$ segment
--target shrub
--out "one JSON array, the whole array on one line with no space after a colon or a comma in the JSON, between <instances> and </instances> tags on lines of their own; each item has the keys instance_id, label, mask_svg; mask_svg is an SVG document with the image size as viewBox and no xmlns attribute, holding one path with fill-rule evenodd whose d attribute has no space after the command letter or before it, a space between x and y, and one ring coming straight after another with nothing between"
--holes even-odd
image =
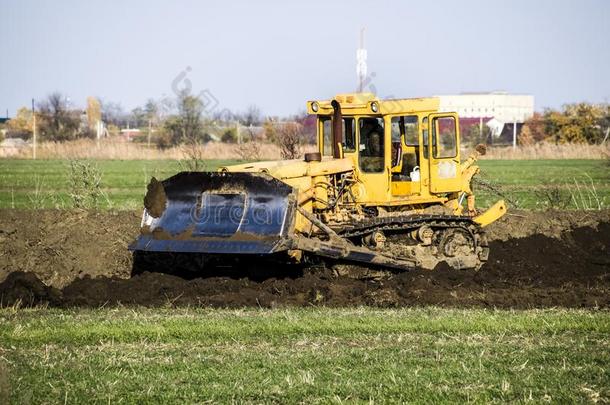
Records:
<instances>
[{"instance_id":1,"label":"shrub","mask_svg":"<svg viewBox=\"0 0 610 405\"><path fill-rule=\"evenodd\" d=\"M102 189L102 175L98 167L87 161L71 160L69 168L69 183L70 197L73 207L78 208L97 208L102 199L105 195Z\"/></svg>"},{"instance_id":2,"label":"shrub","mask_svg":"<svg viewBox=\"0 0 610 405\"><path fill-rule=\"evenodd\" d=\"M254 141L249 141L251 142L246 142L238 145L235 152L241 160L245 160L254 161L260 160L261 156L261 143Z\"/></svg>"},{"instance_id":3,"label":"shrub","mask_svg":"<svg viewBox=\"0 0 610 405\"><path fill-rule=\"evenodd\" d=\"M301 151L302 125L294 122L287 122L277 128L277 130L274 141L280 147L280 153L283 159L294 159L299 158Z\"/></svg>"},{"instance_id":4,"label":"shrub","mask_svg":"<svg viewBox=\"0 0 610 405\"><path fill-rule=\"evenodd\" d=\"M235 128L232 128L225 130L221 137L221 141L225 143L236 143L237 141L237 135L236 130Z\"/></svg>"}]
</instances>

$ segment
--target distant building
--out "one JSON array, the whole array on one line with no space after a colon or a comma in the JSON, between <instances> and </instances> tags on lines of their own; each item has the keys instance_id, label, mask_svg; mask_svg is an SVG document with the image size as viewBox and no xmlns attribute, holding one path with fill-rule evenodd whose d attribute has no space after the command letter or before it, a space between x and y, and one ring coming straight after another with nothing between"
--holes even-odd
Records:
<instances>
[{"instance_id":1,"label":"distant building","mask_svg":"<svg viewBox=\"0 0 610 405\"><path fill-rule=\"evenodd\" d=\"M460 117L460 128L463 133L468 131L473 126L487 125L491 130L493 138L514 142L522 124L534 114L534 95L526 95L509 94L505 92L493 92L489 93L467 93L456 95L440 95L440 110L444 112L457 112Z\"/></svg>"},{"instance_id":2,"label":"distant building","mask_svg":"<svg viewBox=\"0 0 610 405\"><path fill-rule=\"evenodd\" d=\"M141 133L140 129L135 128L135 129L126 128L120 130L120 134L122 138L126 141L130 142L131 141L135 138L140 136L142 134Z\"/></svg>"}]
</instances>

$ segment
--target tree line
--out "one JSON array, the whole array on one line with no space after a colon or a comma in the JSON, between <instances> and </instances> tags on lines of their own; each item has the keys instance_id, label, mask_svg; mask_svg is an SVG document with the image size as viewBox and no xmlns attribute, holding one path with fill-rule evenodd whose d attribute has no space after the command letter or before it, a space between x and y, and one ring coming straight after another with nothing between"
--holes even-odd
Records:
<instances>
[{"instance_id":1,"label":"tree line","mask_svg":"<svg viewBox=\"0 0 610 405\"><path fill-rule=\"evenodd\" d=\"M173 98L149 99L143 105L126 112L119 103L105 102L93 97L88 98L86 108L76 108L72 106L68 97L59 92L53 92L35 105L35 112L25 107L20 108L15 116L6 123L7 137L17 137L28 140L32 137L34 117L35 114L37 134L40 141L67 141L82 138L93 138L97 136L96 126L99 120L104 123L108 134L117 136L123 128L138 129L140 134L136 137L136 141L149 142L160 148L164 148L182 144L204 144L214 139L228 143L259 141L268 141L278 143L281 148L285 138L289 139L289 150L296 149L295 143L299 144L315 141L315 126L308 122L307 114L303 112L289 117L264 117L260 109L253 104L244 111L232 111L227 109L207 111L202 99L183 90Z\"/></svg>"},{"instance_id":2,"label":"tree line","mask_svg":"<svg viewBox=\"0 0 610 405\"><path fill-rule=\"evenodd\" d=\"M567 144L571 143L582 144L601 144L610 141L610 104L603 104L578 103L574 104L567 104L559 109L546 109L542 113L536 112L522 124L518 124L518 143L525 146L541 143ZM512 123L508 123L508 129L497 135L497 138L493 139L491 130L488 125L471 124L462 126L462 142L472 146L482 143L492 144L497 143L512 143Z\"/></svg>"},{"instance_id":3,"label":"tree line","mask_svg":"<svg viewBox=\"0 0 610 405\"><path fill-rule=\"evenodd\" d=\"M529 145L541 142L550 142L560 144L570 143L593 144L600 144L608 141L610 132L610 104L603 104L576 103L564 105L561 110L548 109L541 113L536 113L523 124L519 138L519 142L524 145Z\"/></svg>"},{"instance_id":4,"label":"tree line","mask_svg":"<svg viewBox=\"0 0 610 405\"><path fill-rule=\"evenodd\" d=\"M97 134L96 125L99 120L104 121L108 133L116 135L124 128L140 129L139 141L152 143L161 149L182 144L204 144L214 139L227 143L258 141L268 141L276 143L290 156L292 150L297 150L300 144L315 143L315 124L304 112L288 117L264 117L259 108L253 104L242 112L234 112L227 109L207 111L202 100L186 91L182 91L174 98L151 99L127 113L119 103L101 101L94 97L88 97L86 109L73 107L67 97L59 92L53 92L37 103L35 112L37 133L41 141L67 141L82 138L94 138ZM541 142L599 144L610 141L610 104L577 103L564 105L560 110L548 109L541 113L536 113L521 126L518 139L520 145L529 145ZM5 125L7 137L31 138L34 114L31 109L23 107ZM488 126L474 126L464 131L463 142L474 144L484 142L491 137Z\"/></svg>"}]
</instances>

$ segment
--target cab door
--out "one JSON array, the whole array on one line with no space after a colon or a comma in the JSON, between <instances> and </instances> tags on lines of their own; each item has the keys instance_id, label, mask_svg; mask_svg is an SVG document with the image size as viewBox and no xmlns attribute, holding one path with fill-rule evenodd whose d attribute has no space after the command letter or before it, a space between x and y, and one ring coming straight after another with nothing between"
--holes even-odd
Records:
<instances>
[{"instance_id":1,"label":"cab door","mask_svg":"<svg viewBox=\"0 0 610 405\"><path fill-rule=\"evenodd\" d=\"M430 193L445 193L456 192L461 189L460 155L459 144L459 123L457 114L453 113L437 113L429 115L428 120L429 129L428 134L429 138L428 145L430 146L429 157Z\"/></svg>"},{"instance_id":2,"label":"cab door","mask_svg":"<svg viewBox=\"0 0 610 405\"><path fill-rule=\"evenodd\" d=\"M362 116L357 118L358 138L358 167L357 172L360 186L356 190L352 190L358 199L365 203L377 205L387 203L390 192L390 181L391 177L390 158L388 151L391 145L390 132L385 130L386 122L382 116Z\"/></svg>"},{"instance_id":3,"label":"cab door","mask_svg":"<svg viewBox=\"0 0 610 405\"><path fill-rule=\"evenodd\" d=\"M420 149L418 115L405 115L403 116L396 116L391 118L391 161L392 183L391 185L392 195L401 196L416 194L420 194L421 183Z\"/></svg>"}]
</instances>

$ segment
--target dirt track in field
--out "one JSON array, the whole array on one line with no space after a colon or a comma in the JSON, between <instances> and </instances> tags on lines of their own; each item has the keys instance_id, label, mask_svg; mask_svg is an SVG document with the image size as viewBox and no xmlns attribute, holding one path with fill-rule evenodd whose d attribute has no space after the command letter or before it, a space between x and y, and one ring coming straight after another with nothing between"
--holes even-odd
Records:
<instances>
[{"instance_id":1,"label":"dirt track in field","mask_svg":"<svg viewBox=\"0 0 610 405\"><path fill-rule=\"evenodd\" d=\"M610 211L594 212L515 212L488 228L491 244L490 261L478 272L443 269L432 272L415 271L398 274L379 280L363 280L336 276L328 269L304 270L286 269L288 277L278 277L285 268L276 268L274 277L256 281L252 278L218 277L197 278L190 280L158 273L146 273L130 278L132 262L126 246L138 232L139 214L134 212L36 211L0 210L0 299L2 305L11 305L18 301L25 306L45 303L58 306L94 306L128 304L152 306L173 305L198 305L221 307L257 306L270 307L289 305L306 306L312 305L345 306L366 305L387 306L438 305L444 306L522 308L558 306L573 307L610 307Z\"/></svg>"}]
</instances>

